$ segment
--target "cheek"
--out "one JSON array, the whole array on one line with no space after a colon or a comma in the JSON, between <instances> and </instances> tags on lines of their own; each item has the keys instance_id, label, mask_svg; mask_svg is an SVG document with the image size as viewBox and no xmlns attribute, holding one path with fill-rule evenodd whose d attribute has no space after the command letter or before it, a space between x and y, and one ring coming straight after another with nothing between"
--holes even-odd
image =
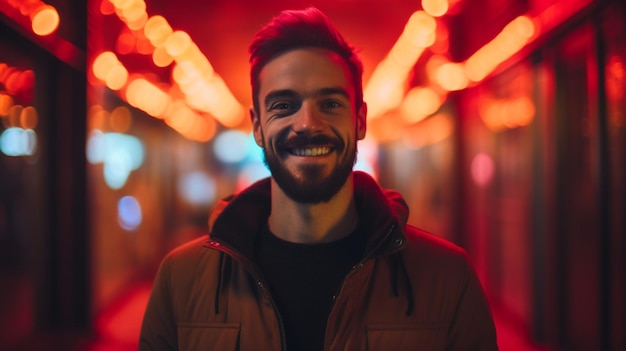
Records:
<instances>
[{"instance_id":1,"label":"cheek","mask_svg":"<svg viewBox=\"0 0 626 351\"><path fill-rule=\"evenodd\" d=\"M276 148L277 142L277 137L272 130L267 128L267 126L262 127L264 128L259 128L255 131L255 135L254 135L256 143L267 152L270 152L275 154L278 152Z\"/></svg>"},{"instance_id":2,"label":"cheek","mask_svg":"<svg viewBox=\"0 0 626 351\"><path fill-rule=\"evenodd\" d=\"M276 120L269 124L266 124L264 130L265 136L264 138L266 143L277 144L285 141L288 137L291 130L290 124L281 120Z\"/></svg>"},{"instance_id":3,"label":"cheek","mask_svg":"<svg viewBox=\"0 0 626 351\"><path fill-rule=\"evenodd\" d=\"M350 143L355 141L358 136L359 132L355 121L350 121L334 129L335 134L343 139L346 143Z\"/></svg>"}]
</instances>

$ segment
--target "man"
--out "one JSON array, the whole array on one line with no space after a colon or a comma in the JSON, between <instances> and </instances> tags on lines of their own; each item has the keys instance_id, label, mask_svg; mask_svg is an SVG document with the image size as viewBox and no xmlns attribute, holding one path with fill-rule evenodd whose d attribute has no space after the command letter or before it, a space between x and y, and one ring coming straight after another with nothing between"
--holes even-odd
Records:
<instances>
[{"instance_id":1,"label":"man","mask_svg":"<svg viewBox=\"0 0 626 351\"><path fill-rule=\"evenodd\" d=\"M462 249L407 224L408 208L395 192L384 191L366 174L352 171L357 151L357 141L365 137L367 108L362 93L362 64L353 50L319 10L310 8L302 11L285 11L260 30L250 46L251 76L254 106L250 111L256 143L262 148L272 176L253 185L218 206L211 217L209 237L200 238L173 251L162 262L144 318L140 341L140 350L496 350L495 328L481 286Z\"/></svg>"}]
</instances>

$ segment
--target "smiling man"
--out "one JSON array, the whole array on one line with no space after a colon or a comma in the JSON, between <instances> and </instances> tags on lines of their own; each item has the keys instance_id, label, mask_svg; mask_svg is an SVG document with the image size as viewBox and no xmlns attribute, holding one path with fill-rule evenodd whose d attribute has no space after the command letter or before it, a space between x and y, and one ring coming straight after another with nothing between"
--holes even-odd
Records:
<instances>
[{"instance_id":1,"label":"smiling man","mask_svg":"<svg viewBox=\"0 0 626 351\"><path fill-rule=\"evenodd\" d=\"M481 286L462 249L406 223L408 208L398 193L382 189L369 175L352 170L357 155L357 141L365 137L367 108L363 100L361 60L320 10L309 8L301 11L284 11L259 31L250 46L251 78L254 106L250 112L256 143L263 148L266 162L272 175L217 205L209 222L209 235L190 242L168 254L161 264L145 314L140 340L140 350L497 350L494 325Z\"/></svg>"},{"instance_id":2,"label":"smiling man","mask_svg":"<svg viewBox=\"0 0 626 351\"><path fill-rule=\"evenodd\" d=\"M349 82L347 70L335 54L326 50L300 49L287 53L267 64L260 77L261 85L260 95L266 97L259 113L252 111L256 141L264 149L265 157L273 177L290 198L299 202L313 204L328 201L344 184L352 170L356 155L356 138L362 139L365 133L364 104L355 121L352 103L354 99L353 88ZM305 86L302 82L312 82L314 86ZM268 147L264 148L265 142L269 143Z\"/></svg>"},{"instance_id":3,"label":"smiling man","mask_svg":"<svg viewBox=\"0 0 626 351\"><path fill-rule=\"evenodd\" d=\"M360 103L359 111L355 111L355 91L349 68L339 55L327 49L317 48L293 49L273 59L264 66L258 76L260 107L251 112L255 138L259 146L263 147L265 158L272 175L272 207L278 209L270 215L269 222L270 230L279 237L294 242L328 242L349 234L357 219L353 201L352 168L356 159L356 142L365 136L365 104Z\"/></svg>"}]
</instances>

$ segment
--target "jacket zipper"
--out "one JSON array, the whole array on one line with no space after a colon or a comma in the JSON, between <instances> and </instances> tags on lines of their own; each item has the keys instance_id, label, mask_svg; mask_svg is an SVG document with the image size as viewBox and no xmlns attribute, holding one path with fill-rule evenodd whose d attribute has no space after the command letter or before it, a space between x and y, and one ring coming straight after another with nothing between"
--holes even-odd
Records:
<instances>
[{"instance_id":1,"label":"jacket zipper","mask_svg":"<svg viewBox=\"0 0 626 351\"><path fill-rule=\"evenodd\" d=\"M257 285L262 292L269 300L276 316L279 329L281 351L287 351L286 335L283 318L269 290L263 280L258 278L261 275L256 272L256 268L252 267L247 269L248 271L256 281ZM397 224L392 224L389 228L378 246L373 249L355 265L351 269L343 279L337 291L332 298L331 314L335 303L348 277L356 272L364 266L365 262L369 260L378 249L384 244L395 228ZM216 240L212 240L208 243L210 247L223 252L246 266L251 266L251 264L245 264L246 259L241 259L239 254L234 250ZM401 246L402 242L398 242L395 247ZM325 336L325 345L327 340Z\"/></svg>"},{"instance_id":2,"label":"jacket zipper","mask_svg":"<svg viewBox=\"0 0 626 351\"><path fill-rule=\"evenodd\" d=\"M386 240L391 234L395 228L397 224L392 224L387 231L383 240L381 240L380 244L373 249L356 264L350 270L343 279L336 293L332 296L331 314L337 299L342 291L346 281L350 275L354 274L364 266L365 262L372 258L373 254L384 244ZM327 338L325 335L325 342L324 349L326 349ZM395 245L398 247L403 243L401 241Z\"/></svg>"},{"instance_id":3,"label":"jacket zipper","mask_svg":"<svg viewBox=\"0 0 626 351\"><path fill-rule=\"evenodd\" d=\"M358 270L364 266L365 262L369 260L373 255L383 244L390 235L397 225L392 224L386 233L384 238L378 246L373 249L356 264L355 264L344 278L338 289L336 293L333 297L333 305L348 277ZM401 245L401 242L396 245L398 246Z\"/></svg>"},{"instance_id":4,"label":"jacket zipper","mask_svg":"<svg viewBox=\"0 0 626 351\"><path fill-rule=\"evenodd\" d=\"M260 274L258 273L256 268L252 267L252 264L246 264L247 259L240 259L242 255L238 254L236 250L234 250L218 241L214 240L210 240L207 244L212 248L227 254L235 260L241 263L244 267L248 267L247 270L255 280L258 287L264 295L268 298L276 316L279 329L280 342L281 346L281 351L287 351L286 333L282 316L269 290L263 280L259 278Z\"/></svg>"},{"instance_id":5,"label":"jacket zipper","mask_svg":"<svg viewBox=\"0 0 626 351\"><path fill-rule=\"evenodd\" d=\"M257 279L257 285L270 301L275 313L279 327L280 340L281 346L281 351L287 351L286 335L283 318L275 302L270 293L269 289L266 288L264 283L259 279Z\"/></svg>"}]
</instances>

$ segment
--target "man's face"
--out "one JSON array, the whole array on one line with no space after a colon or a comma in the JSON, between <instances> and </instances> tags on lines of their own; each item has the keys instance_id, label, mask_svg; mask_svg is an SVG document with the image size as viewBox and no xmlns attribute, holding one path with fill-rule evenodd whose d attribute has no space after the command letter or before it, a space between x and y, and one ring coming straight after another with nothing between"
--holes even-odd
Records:
<instances>
[{"instance_id":1,"label":"man's face","mask_svg":"<svg viewBox=\"0 0 626 351\"><path fill-rule=\"evenodd\" d=\"M345 183L352 170L356 157L356 142L365 136L366 104L356 111L353 82L346 64L339 56L325 49L305 48L287 52L270 61L259 73L259 112L251 111L255 140L263 148L266 162L276 183L293 200L303 203L318 203L328 201Z\"/></svg>"}]
</instances>

